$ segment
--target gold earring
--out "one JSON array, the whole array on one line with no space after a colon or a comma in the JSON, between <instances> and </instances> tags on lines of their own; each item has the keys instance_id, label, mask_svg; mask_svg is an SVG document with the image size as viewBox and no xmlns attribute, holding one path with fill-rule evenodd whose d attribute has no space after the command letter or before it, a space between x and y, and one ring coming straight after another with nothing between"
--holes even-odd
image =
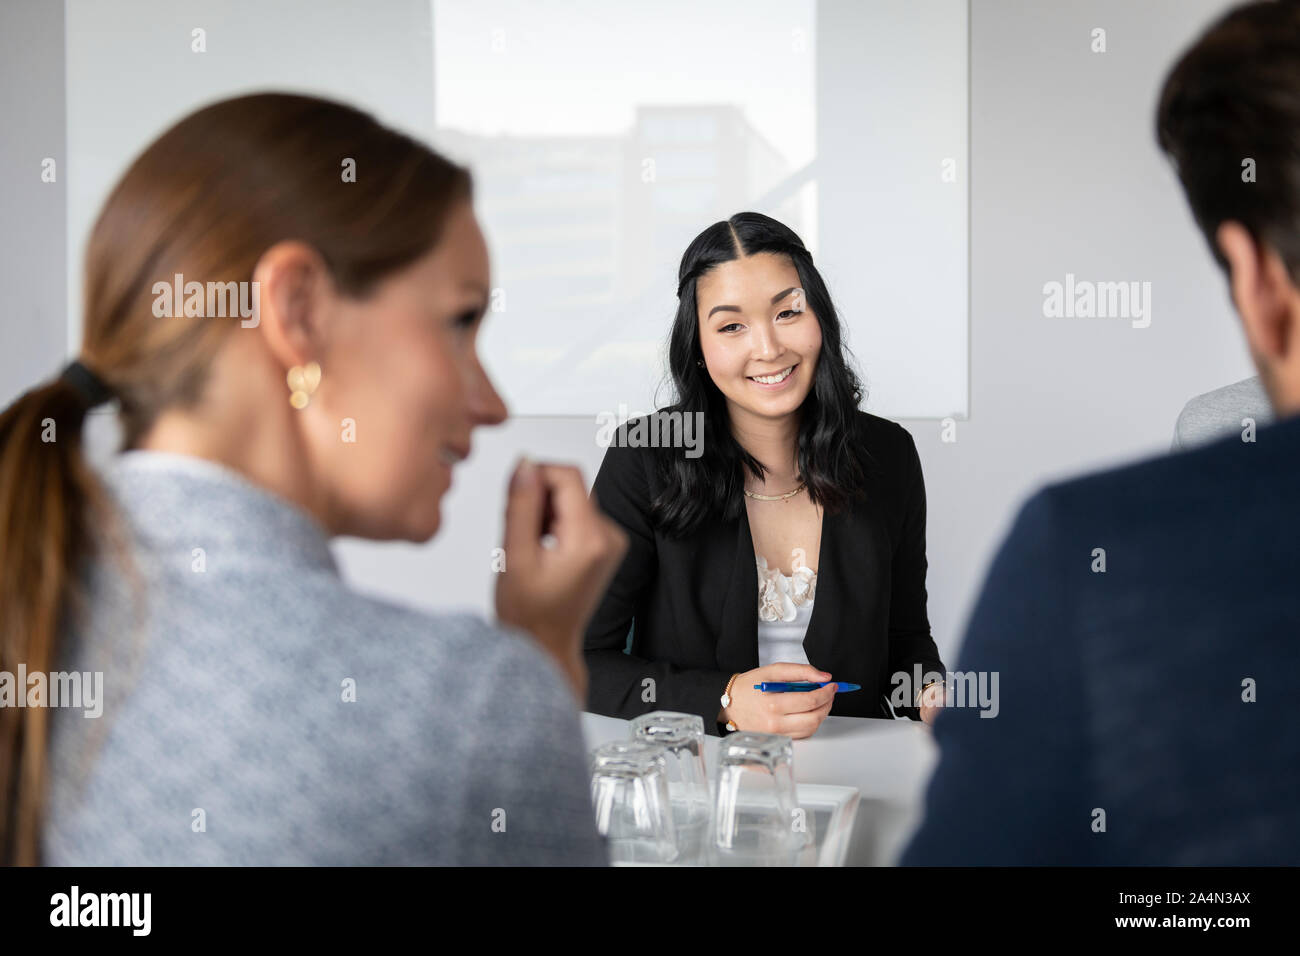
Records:
<instances>
[{"instance_id":1,"label":"gold earring","mask_svg":"<svg viewBox=\"0 0 1300 956\"><path fill-rule=\"evenodd\" d=\"M302 409L306 407L311 396L318 386L321 378L321 370L319 364L313 361L303 366L295 366L289 369L286 377L288 385L291 391L290 404L296 409Z\"/></svg>"}]
</instances>

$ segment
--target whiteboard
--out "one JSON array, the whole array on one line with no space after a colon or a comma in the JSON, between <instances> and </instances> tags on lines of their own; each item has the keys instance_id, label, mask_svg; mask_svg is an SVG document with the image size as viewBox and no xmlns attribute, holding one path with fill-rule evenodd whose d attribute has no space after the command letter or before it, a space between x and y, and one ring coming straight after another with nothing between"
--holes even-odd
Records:
<instances>
[{"instance_id":1,"label":"whiteboard","mask_svg":"<svg viewBox=\"0 0 1300 956\"><path fill-rule=\"evenodd\" d=\"M67 10L69 348L80 342L80 281L86 235L109 188L146 142L184 114L219 97L272 88L318 93L352 102L472 166L477 208L492 254L494 304L481 339L484 363L515 416L635 415L671 401L664 365L680 256L692 237L716 220L750 208L780 218L801 235L826 279L867 389L864 408L893 418L964 418L968 410L968 12L966 0L663 0L649 5L585 0L402 0L370 6L330 0L281 3L138 0L122 4L69 0ZM191 50L191 30L206 29L206 53Z\"/></svg>"},{"instance_id":2,"label":"whiteboard","mask_svg":"<svg viewBox=\"0 0 1300 956\"><path fill-rule=\"evenodd\" d=\"M484 363L515 415L584 416L648 411L671 400L664 363L680 257L692 238L711 223L743 210L758 210L780 219L800 234L827 281L868 392L864 407L894 418L965 418L968 408L968 25L966 0L719 0L616 4L583 0L433 0L435 143L476 172L476 203L492 250L494 307L482 335Z\"/></svg>"}]
</instances>

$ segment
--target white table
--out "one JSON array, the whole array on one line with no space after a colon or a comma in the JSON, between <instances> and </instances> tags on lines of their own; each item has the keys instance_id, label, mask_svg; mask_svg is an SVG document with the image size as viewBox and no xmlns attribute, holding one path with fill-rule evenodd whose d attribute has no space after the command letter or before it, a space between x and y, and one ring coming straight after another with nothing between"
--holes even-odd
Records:
<instances>
[{"instance_id":1,"label":"white table","mask_svg":"<svg viewBox=\"0 0 1300 956\"><path fill-rule=\"evenodd\" d=\"M794 774L798 783L825 784L856 787L861 795L846 865L893 865L920 820L921 800L937 756L929 728L920 722L829 716L812 738L794 741ZM629 721L584 712L581 724L588 749L629 736ZM710 776L715 772L718 737L705 734L705 762Z\"/></svg>"}]
</instances>

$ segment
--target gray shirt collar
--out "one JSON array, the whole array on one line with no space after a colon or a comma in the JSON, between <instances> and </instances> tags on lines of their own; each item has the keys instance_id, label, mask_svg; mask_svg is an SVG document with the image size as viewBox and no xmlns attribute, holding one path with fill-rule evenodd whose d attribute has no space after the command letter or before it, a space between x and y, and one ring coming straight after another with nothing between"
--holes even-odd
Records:
<instances>
[{"instance_id":1,"label":"gray shirt collar","mask_svg":"<svg viewBox=\"0 0 1300 956\"><path fill-rule=\"evenodd\" d=\"M339 574L329 546L328 534L315 518L293 503L256 484L237 471L209 460L162 451L129 450L114 457L102 474L119 505L128 513L133 527L148 545L167 551L180 550L187 554L201 546L210 558L222 554L243 554L286 567L310 568Z\"/></svg>"}]
</instances>

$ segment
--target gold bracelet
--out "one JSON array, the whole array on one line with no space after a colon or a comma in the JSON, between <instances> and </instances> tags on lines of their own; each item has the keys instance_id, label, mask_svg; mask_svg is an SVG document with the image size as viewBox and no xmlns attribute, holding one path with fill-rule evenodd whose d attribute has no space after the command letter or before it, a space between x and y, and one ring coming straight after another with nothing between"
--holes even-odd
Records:
<instances>
[{"instance_id":1,"label":"gold bracelet","mask_svg":"<svg viewBox=\"0 0 1300 956\"><path fill-rule=\"evenodd\" d=\"M928 682L919 689L914 699L914 705L918 710L921 706L921 698L928 688L935 685L943 685L947 682L941 679Z\"/></svg>"},{"instance_id":2,"label":"gold bracelet","mask_svg":"<svg viewBox=\"0 0 1300 956\"><path fill-rule=\"evenodd\" d=\"M734 673L728 682L721 698L722 704L724 710L729 707L731 702L730 693L732 686L740 673ZM725 729L735 732L738 728L733 721L727 720L724 724Z\"/></svg>"}]
</instances>

